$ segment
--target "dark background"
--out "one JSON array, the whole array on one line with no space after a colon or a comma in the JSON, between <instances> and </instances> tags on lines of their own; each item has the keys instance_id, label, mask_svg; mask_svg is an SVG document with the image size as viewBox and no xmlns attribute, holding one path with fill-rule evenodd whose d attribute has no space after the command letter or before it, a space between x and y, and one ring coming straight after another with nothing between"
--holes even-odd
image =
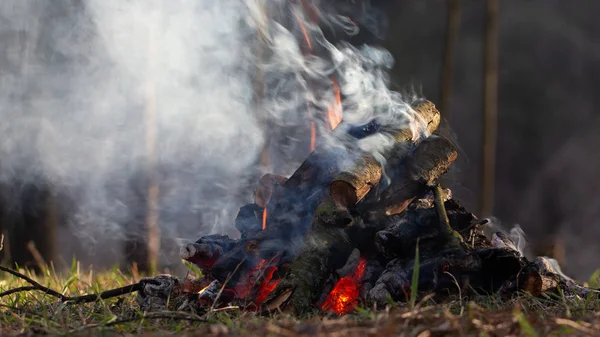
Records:
<instances>
[{"instance_id":1,"label":"dark background","mask_svg":"<svg viewBox=\"0 0 600 337\"><path fill-rule=\"evenodd\" d=\"M499 0L499 52L498 133L494 213L480 216L497 216L507 228L519 223L525 231L532 250L537 253L554 253L563 263L564 271L585 279L599 266L600 247L597 243L600 239L598 191L600 162L597 151L600 140L597 115L598 97L595 93L600 79L599 49L600 31L596 14L600 7L598 1ZM453 176L452 188L456 196L473 210L478 210L480 193L482 137L485 11L486 1L461 0L461 24L457 41L450 111L449 123L462 152ZM387 12L391 19L389 33L384 44L397 58L392 77L399 88L416 84L427 97L439 103L448 0L425 0L421 1L399 1L389 5ZM547 247L558 240L558 247L554 249Z\"/></svg>"},{"instance_id":2,"label":"dark background","mask_svg":"<svg viewBox=\"0 0 600 337\"><path fill-rule=\"evenodd\" d=\"M600 82L599 48L600 32L597 15L600 10L600 2L593 0L500 0L499 25L499 76L495 205L492 214L478 214L482 217L496 216L508 230L514 224L520 224L526 232L531 253L553 254L561 260L565 272L580 279L585 279L600 266L600 226L600 182L598 178L600 137L596 130L600 123L596 115L598 100L594 92ZM445 127L461 148L459 159L449 174L449 183L456 197L476 213L479 206L481 181L485 10L486 0L460 0L460 25L453 65L451 108L441 113L447 118ZM415 88L435 103L439 103L448 5L447 0L414 0L410 1L382 1L377 4L389 17L388 32L382 44L394 55L396 62L391 74L394 87L400 90ZM1 186L4 197L0 210L3 228L12 228L13 235L21 235L26 240L34 236L55 240L51 224L61 221L51 210L48 188L27 188L16 184ZM58 47L44 43L44 32L51 32L54 20L67 20L83 7L82 1L60 1L44 8L40 23L39 54L35 56L41 59L46 55L55 53ZM6 56L0 49L0 76L18 76L19 69L8 66ZM2 32L1 44L22 44L24 32ZM64 67L69 63L69 58L54 57L49 61ZM41 253L52 254L52 249L38 244ZM14 189L24 191L19 198L12 198ZM120 255L113 248L105 254ZM24 258L31 260L28 251L23 251Z\"/></svg>"}]
</instances>

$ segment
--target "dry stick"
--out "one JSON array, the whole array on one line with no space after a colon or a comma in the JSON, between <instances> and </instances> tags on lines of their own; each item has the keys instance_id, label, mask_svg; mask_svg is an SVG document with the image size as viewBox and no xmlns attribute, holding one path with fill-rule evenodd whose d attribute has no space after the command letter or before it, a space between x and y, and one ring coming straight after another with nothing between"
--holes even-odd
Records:
<instances>
[{"instance_id":1,"label":"dry stick","mask_svg":"<svg viewBox=\"0 0 600 337\"><path fill-rule=\"evenodd\" d=\"M20 292L37 290L59 299L63 302L78 303L86 303L98 301L98 300L111 298L142 290L142 283L137 283L109 290L96 294L89 294L81 296L75 296L73 297L64 295L59 292L47 287L43 286L29 277L15 270L6 267L0 266L0 270L22 279L31 284L31 286L26 286L13 289L0 293L0 298L12 294Z\"/></svg>"},{"instance_id":2,"label":"dry stick","mask_svg":"<svg viewBox=\"0 0 600 337\"><path fill-rule=\"evenodd\" d=\"M440 102L440 112L448 122L449 121L451 112L452 83L454 67L454 59L459 32L461 19L460 0L448 0L448 9L446 33L442 71L442 82Z\"/></svg>"},{"instance_id":3,"label":"dry stick","mask_svg":"<svg viewBox=\"0 0 600 337\"><path fill-rule=\"evenodd\" d=\"M21 292L36 290L38 290L38 288L34 286L22 286L24 287L20 287L8 290L4 292L0 293L0 298L16 293Z\"/></svg>"},{"instance_id":4,"label":"dry stick","mask_svg":"<svg viewBox=\"0 0 600 337\"><path fill-rule=\"evenodd\" d=\"M482 183L480 216L489 216L493 210L495 187L495 167L497 135L497 116L498 86L498 10L499 4L498 0L487 0L486 15L485 47L484 92L484 111L483 144Z\"/></svg>"},{"instance_id":5,"label":"dry stick","mask_svg":"<svg viewBox=\"0 0 600 337\"><path fill-rule=\"evenodd\" d=\"M215 306L223 291L225 287L230 280L232 276L236 273L240 266L245 262L246 258L243 258L238 264L232 273L229 273L219 291L216 297L211 306L210 310L212 313L215 309Z\"/></svg>"}]
</instances>

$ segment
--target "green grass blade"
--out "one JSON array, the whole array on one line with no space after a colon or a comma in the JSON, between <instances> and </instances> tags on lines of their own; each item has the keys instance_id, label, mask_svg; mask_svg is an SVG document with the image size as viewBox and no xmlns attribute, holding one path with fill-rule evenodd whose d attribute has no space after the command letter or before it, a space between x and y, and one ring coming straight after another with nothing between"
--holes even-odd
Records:
<instances>
[{"instance_id":1,"label":"green grass blade","mask_svg":"<svg viewBox=\"0 0 600 337\"><path fill-rule=\"evenodd\" d=\"M418 291L419 272L420 268L419 251L419 239L421 238L417 238L416 246L415 251L415 256L413 269L413 273L411 283L410 306L411 309L415 307Z\"/></svg>"}]
</instances>

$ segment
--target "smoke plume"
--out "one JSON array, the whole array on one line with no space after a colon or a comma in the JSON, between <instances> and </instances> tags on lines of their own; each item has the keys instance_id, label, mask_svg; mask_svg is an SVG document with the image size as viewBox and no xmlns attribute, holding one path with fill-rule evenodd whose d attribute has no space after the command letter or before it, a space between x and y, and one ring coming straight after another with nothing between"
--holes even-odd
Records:
<instances>
[{"instance_id":1,"label":"smoke plume","mask_svg":"<svg viewBox=\"0 0 600 337\"><path fill-rule=\"evenodd\" d=\"M416 138L422 130L408 104L416 97L406 97L388 90L387 70L394 64L391 54L383 49L366 46L358 48L342 42L332 43L324 35L335 36L339 41L364 29L381 38L386 28L382 15L363 2L356 6L345 0L340 5L312 3L313 14L301 3L288 1L142 0L64 0L42 3L32 0L0 2L0 33L6 46L0 54L0 124L0 183L4 186L47 185L62 205L65 225L86 247L110 238L143 235L148 185L153 176L160 182L159 222L164 240L190 240L214 232L236 235L232 222L239 206L250 200L259 155L266 143L273 154L269 168L280 174L289 174L307 154L311 120L326 142L327 124L323 113L335 98L331 88L332 76L336 75L344 101L344 121L361 124L377 116L382 125L413 128ZM361 146L376 154L386 147L386 137L365 142ZM4 201L12 200L20 189L11 189ZM346 16L353 12L354 22Z\"/></svg>"}]
</instances>

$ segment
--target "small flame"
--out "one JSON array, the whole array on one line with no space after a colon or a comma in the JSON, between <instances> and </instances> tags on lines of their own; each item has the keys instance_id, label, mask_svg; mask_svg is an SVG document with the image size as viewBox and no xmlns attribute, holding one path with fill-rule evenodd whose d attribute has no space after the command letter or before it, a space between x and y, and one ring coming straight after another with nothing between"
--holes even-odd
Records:
<instances>
[{"instance_id":1,"label":"small flame","mask_svg":"<svg viewBox=\"0 0 600 337\"><path fill-rule=\"evenodd\" d=\"M270 293L276 288L280 281L280 279L272 280L273 276L275 272L279 268L275 267L268 267L264 272L265 278L260 287L258 291L258 294L255 299L254 302L258 305L262 304L267 298Z\"/></svg>"},{"instance_id":2,"label":"small flame","mask_svg":"<svg viewBox=\"0 0 600 337\"><path fill-rule=\"evenodd\" d=\"M265 230L266 229L267 217L267 208L265 207L263 211L262 222L262 230Z\"/></svg>"},{"instance_id":3,"label":"small flame","mask_svg":"<svg viewBox=\"0 0 600 337\"><path fill-rule=\"evenodd\" d=\"M201 294L207 290L210 286L210 284L208 285L200 290L199 292L198 290L198 294Z\"/></svg>"},{"instance_id":4,"label":"small flame","mask_svg":"<svg viewBox=\"0 0 600 337\"><path fill-rule=\"evenodd\" d=\"M277 264L279 258L278 256L269 260L263 259L254 267L250 270L243 281L235 285L234 290L238 298L245 298L251 295L255 296L252 300L256 305L260 305L266 300L268 296L276 287L279 283L280 279L273 280L273 276L278 269Z\"/></svg>"},{"instance_id":5,"label":"small flame","mask_svg":"<svg viewBox=\"0 0 600 337\"><path fill-rule=\"evenodd\" d=\"M310 146L310 150L311 152L315 150L316 144L316 126L314 121L311 121L311 133Z\"/></svg>"},{"instance_id":6,"label":"small flame","mask_svg":"<svg viewBox=\"0 0 600 337\"><path fill-rule=\"evenodd\" d=\"M338 126L342 119L342 105L339 85L335 77L333 77L332 80L333 87L333 91L335 96L335 101L329 106L328 111L328 115L329 123L331 130L335 129Z\"/></svg>"},{"instance_id":7,"label":"small flame","mask_svg":"<svg viewBox=\"0 0 600 337\"><path fill-rule=\"evenodd\" d=\"M360 281L364 273L366 266L366 259L362 256L354 273L340 279L329 294L321 308L322 310L334 312L339 315L344 315L353 311L358 304L359 291L360 287Z\"/></svg>"},{"instance_id":8,"label":"small flame","mask_svg":"<svg viewBox=\"0 0 600 337\"><path fill-rule=\"evenodd\" d=\"M303 22L297 14L295 14L295 15L303 34L309 50L312 50L312 44L307 31L306 27Z\"/></svg>"}]
</instances>

